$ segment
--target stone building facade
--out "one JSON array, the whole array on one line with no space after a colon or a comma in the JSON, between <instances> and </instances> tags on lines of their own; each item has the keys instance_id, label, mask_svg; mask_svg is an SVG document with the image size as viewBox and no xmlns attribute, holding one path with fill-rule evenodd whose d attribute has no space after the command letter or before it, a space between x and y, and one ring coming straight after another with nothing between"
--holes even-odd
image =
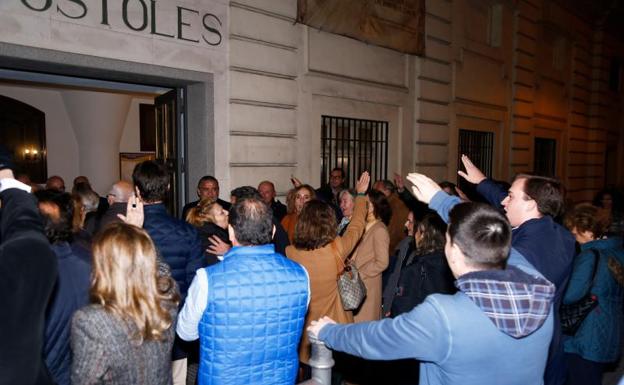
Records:
<instances>
[{"instance_id":1,"label":"stone building facade","mask_svg":"<svg viewBox=\"0 0 624 385\"><path fill-rule=\"evenodd\" d=\"M419 58L325 32L296 23L297 2L293 0L131 0L127 1L7 0L0 3L0 68L24 69L176 87L187 89L187 142L182 155L187 167L187 196L193 197L193 184L202 174L213 174L221 181L223 198L231 187L272 179L281 195L289 189L291 174L314 185L320 185L321 119L323 115L388 122L388 174L419 170L437 179L456 181L461 130L493 133L491 175L508 181L514 174L535 169L536 137L556 146L555 174L564 180L573 201L589 200L603 185L623 185L622 87L619 83L624 44L549 0L426 0L425 34L426 54Z\"/></svg>"}]
</instances>

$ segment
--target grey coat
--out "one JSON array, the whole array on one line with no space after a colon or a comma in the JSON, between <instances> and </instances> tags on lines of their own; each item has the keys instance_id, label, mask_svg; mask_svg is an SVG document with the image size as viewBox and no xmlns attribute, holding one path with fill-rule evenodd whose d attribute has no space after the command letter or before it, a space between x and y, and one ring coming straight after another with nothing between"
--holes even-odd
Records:
<instances>
[{"instance_id":1,"label":"grey coat","mask_svg":"<svg viewBox=\"0 0 624 385\"><path fill-rule=\"evenodd\" d=\"M139 344L129 337L132 333L135 326L123 321L113 314L107 311L102 306L92 304L77 311L73 317L71 333L71 344L73 352L73 358L71 378L73 385L90 384L103 384L168 385L172 384L171 363L171 353L174 336L177 307L171 305L170 310L174 324L166 331L164 341L149 341Z\"/></svg>"}]
</instances>

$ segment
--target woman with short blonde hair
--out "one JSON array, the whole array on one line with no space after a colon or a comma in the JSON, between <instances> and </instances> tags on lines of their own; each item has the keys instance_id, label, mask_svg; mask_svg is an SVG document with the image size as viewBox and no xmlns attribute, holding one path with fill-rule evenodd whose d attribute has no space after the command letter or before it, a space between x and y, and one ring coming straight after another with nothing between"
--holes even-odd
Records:
<instances>
[{"instance_id":1,"label":"woman with short blonde hair","mask_svg":"<svg viewBox=\"0 0 624 385\"><path fill-rule=\"evenodd\" d=\"M76 312L73 318L71 336L74 357L72 367L72 384L104 383L109 384L171 384L171 355L179 295L166 265L159 264L155 247L147 232L137 227L123 223L113 223L95 239L93 246L93 267L91 291L92 304Z\"/></svg>"},{"instance_id":2,"label":"woman with short blonde hair","mask_svg":"<svg viewBox=\"0 0 624 385\"><path fill-rule=\"evenodd\" d=\"M199 201L198 205L190 209L186 217L186 221L195 227L200 237L204 254L206 258L205 265L208 266L218 263L223 257L223 253L213 253L214 237L218 238L223 244L230 246L231 244L228 233L229 213L218 202L208 199Z\"/></svg>"}]
</instances>

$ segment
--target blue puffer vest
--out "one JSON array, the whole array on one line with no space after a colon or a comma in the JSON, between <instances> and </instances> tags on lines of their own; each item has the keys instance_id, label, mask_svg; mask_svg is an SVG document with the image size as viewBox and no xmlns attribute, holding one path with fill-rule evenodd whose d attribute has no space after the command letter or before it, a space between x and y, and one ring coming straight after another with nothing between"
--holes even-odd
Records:
<instances>
[{"instance_id":1,"label":"blue puffer vest","mask_svg":"<svg viewBox=\"0 0 624 385\"><path fill-rule=\"evenodd\" d=\"M290 385L294 384L298 366L297 349L303 329L308 301L308 276L302 266L274 252L274 246L271 244L251 247L233 247L224 257L222 262L207 268L208 284L208 303L199 325L200 344L201 348L199 375L199 385L250 385L255 384Z\"/></svg>"}]
</instances>

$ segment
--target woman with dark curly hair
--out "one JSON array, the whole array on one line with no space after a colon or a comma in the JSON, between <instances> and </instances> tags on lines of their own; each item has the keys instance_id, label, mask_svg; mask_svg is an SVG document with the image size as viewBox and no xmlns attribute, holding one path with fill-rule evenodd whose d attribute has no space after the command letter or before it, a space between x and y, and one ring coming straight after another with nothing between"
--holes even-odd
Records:
<instances>
[{"instance_id":1,"label":"woman with dark curly hair","mask_svg":"<svg viewBox=\"0 0 624 385\"><path fill-rule=\"evenodd\" d=\"M589 204L579 204L567 215L565 223L580 245L580 253L575 257L572 271L563 300L563 304L570 304L580 300L589 292L598 298L598 306L592 310L582 322L575 334L564 336L564 349L568 366L568 384L598 385L602 383L602 373L606 364L618 360L621 352L624 293L624 251L621 237L606 237L609 220L607 213Z\"/></svg>"},{"instance_id":2,"label":"woman with dark curly hair","mask_svg":"<svg viewBox=\"0 0 624 385\"><path fill-rule=\"evenodd\" d=\"M609 219L609 226L606 233L611 236L620 236L624 235L624 215L622 211L623 198L621 193L614 189L602 189L595 197L593 201L594 206L604 209L608 215Z\"/></svg>"},{"instance_id":3,"label":"woman with dark curly hair","mask_svg":"<svg viewBox=\"0 0 624 385\"><path fill-rule=\"evenodd\" d=\"M370 203L367 218L366 230L352 257L352 262L357 268L365 284L367 291L366 297L359 309L354 314L355 322L373 321L381 319L382 274L389 264L389 235L387 227L392 213L390 206L384 194L375 190L370 190L367 196Z\"/></svg>"}]
</instances>

